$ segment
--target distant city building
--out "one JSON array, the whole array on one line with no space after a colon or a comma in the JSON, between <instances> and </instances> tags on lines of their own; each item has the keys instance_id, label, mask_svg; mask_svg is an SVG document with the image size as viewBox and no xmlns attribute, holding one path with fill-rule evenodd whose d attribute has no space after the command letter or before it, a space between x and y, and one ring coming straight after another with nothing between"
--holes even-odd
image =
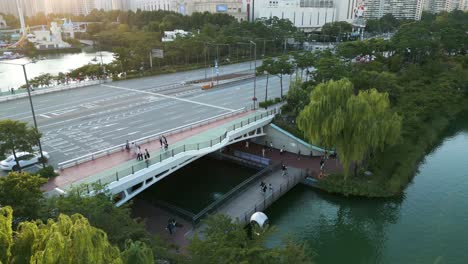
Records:
<instances>
[{"instance_id":1,"label":"distant city building","mask_svg":"<svg viewBox=\"0 0 468 264\"><path fill-rule=\"evenodd\" d=\"M318 1L312 0L255 0L254 6L252 11L247 12L250 14L253 10L254 17L257 18L268 18L277 17L281 19L289 19L296 27L303 28L319 28L326 23L336 21L336 14L337 9L335 3L331 0Z\"/></svg>"},{"instance_id":2,"label":"distant city building","mask_svg":"<svg viewBox=\"0 0 468 264\"><path fill-rule=\"evenodd\" d=\"M190 15L196 12L225 13L235 17L239 21L247 20L246 12L242 10L243 5L242 0L172 0L133 0L132 10L152 11L161 10L177 12L183 15Z\"/></svg>"},{"instance_id":3,"label":"distant city building","mask_svg":"<svg viewBox=\"0 0 468 264\"><path fill-rule=\"evenodd\" d=\"M154 11L159 10L172 11L177 12L176 8L175 1L169 0L132 0L131 3L131 9L135 11L139 9L143 11ZM171 5L171 3L175 3Z\"/></svg>"},{"instance_id":4,"label":"distant city building","mask_svg":"<svg viewBox=\"0 0 468 264\"><path fill-rule=\"evenodd\" d=\"M190 34L190 32L187 32L183 30L175 30L173 31L164 31L164 37L162 38L162 42L169 42L173 41L179 36L189 36Z\"/></svg>"},{"instance_id":5,"label":"distant city building","mask_svg":"<svg viewBox=\"0 0 468 264\"><path fill-rule=\"evenodd\" d=\"M466 10L467 9L467 5L466 5L468 1L464 0L425 0L424 10L427 11L434 13L439 13L443 11L451 12L452 11L456 9L462 10Z\"/></svg>"},{"instance_id":6,"label":"distant city building","mask_svg":"<svg viewBox=\"0 0 468 264\"><path fill-rule=\"evenodd\" d=\"M62 34L61 29L56 22L52 22L51 25L50 30L47 30L44 25L41 30L37 30L27 35L28 41L34 44L37 49L58 49L69 48L72 46L68 43L63 41L61 34Z\"/></svg>"},{"instance_id":7,"label":"distant city building","mask_svg":"<svg viewBox=\"0 0 468 264\"><path fill-rule=\"evenodd\" d=\"M261 18L269 18L276 17L289 20L297 27L307 30L307 29L314 30L320 28L326 23L341 21L351 22L356 18L355 10L358 5L358 0L314 0L246 0L246 8L249 19L250 20Z\"/></svg>"},{"instance_id":8,"label":"distant city building","mask_svg":"<svg viewBox=\"0 0 468 264\"><path fill-rule=\"evenodd\" d=\"M391 14L395 17L399 19L408 19L419 20L421 17L422 11L424 7L424 0L368 0L362 1L365 8L364 18L368 19L370 18L375 19L381 18L384 14Z\"/></svg>"},{"instance_id":9,"label":"distant city building","mask_svg":"<svg viewBox=\"0 0 468 264\"><path fill-rule=\"evenodd\" d=\"M44 1L42 0L18 0L18 4L19 4L23 11L25 16L32 16L39 12L44 12ZM0 0L0 13L9 14L10 14L14 15L18 17L18 10L16 0Z\"/></svg>"}]
</instances>

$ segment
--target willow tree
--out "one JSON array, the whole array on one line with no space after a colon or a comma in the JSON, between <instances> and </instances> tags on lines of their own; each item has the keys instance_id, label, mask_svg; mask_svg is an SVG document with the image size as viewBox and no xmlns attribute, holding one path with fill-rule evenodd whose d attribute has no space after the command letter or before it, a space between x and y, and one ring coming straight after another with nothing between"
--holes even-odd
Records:
<instances>
[{"instance_id":1,"label":"willow tree","mask_svg":"<svg viewBox=\"0 0 468 264\"><path fill-rule=\"evenodd\" d=\"M40 221L32 222L22 222L18 227L17 232L12 232L12 209L8 206L0 209L0 262L5 263L102 263L122 263L119 250L118 248L110 244L105 233L101 230L91 226L86 218L78 214L72 216L60 215L57 221L49 219L46 224Z\"/></svg>"},{"instance_id":2,"label":"willow tree","mask_svg":"<svg viewBox=\"0 0 468 264\"><path fill-rule=\"evenodd\" d=\"M349 174L351 164L355 164L355 172L358 165L371 153L377 150L383 150L385 146L395 144L400 137L401 123L401 117L390 110L390 105L387 93L380 93L373 89L362 91L355 95L352 83L347 79L342 79L338 81L330 81L319 85L311 92L309 104L302 110L297 119L298 126L310 142L318 143L328 148L335 148L345 169L345 179Z\"/></svg>"}]
</instances>

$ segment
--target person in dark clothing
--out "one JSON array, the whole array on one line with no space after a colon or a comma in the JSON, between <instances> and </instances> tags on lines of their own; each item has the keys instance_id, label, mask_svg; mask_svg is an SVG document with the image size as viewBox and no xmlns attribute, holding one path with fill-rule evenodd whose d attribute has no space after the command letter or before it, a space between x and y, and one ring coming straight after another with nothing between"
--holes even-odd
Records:
<instances>
[{"instance_id":1,"label":"person in dark clothing","mask_svg":"<svg viewBox=\"0 0 468 264\"><path fill-rule=\"evenodd\" d=\"M147 149L145 149L145 155L144 153L145 159L149 159L150 157L150 155Z\"/></svg>"}]
</instances>

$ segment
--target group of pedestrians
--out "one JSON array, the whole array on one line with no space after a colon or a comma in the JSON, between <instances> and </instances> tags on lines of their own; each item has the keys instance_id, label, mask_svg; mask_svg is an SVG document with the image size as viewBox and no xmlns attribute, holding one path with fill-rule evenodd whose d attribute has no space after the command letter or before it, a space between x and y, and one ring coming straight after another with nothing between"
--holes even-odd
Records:
<instances>
[{"instance_id":1,"label":"group of pedestrians","mask_svg":"<svg viewBox=\"0 0 468 264\"><path fill-rule=\"evenodd\" d=\"M169 145L168 146L168 142L165 136L163 135L161 135L159 139L160 143L161 149L164 148L164 150L167 150Z\"/></svg>"},{"instance_id":2,"label":"group of pedestrians","mask_svg":"<svg viewBox=\"0 0 468 264\"><path fill-rule=\"evenodd\" d=\"M260 188L262 193L265 195L268 189L271 192L273 192L273 185L271 183L267 185L264 181L261 181Z\"/></svg>"},{"instance_id":3,"label":"group of pedestrians","mask_svg":"<svg viewBox=\"0 0 468 264\"><path fill-rule=\"evenodd\" d=\"M136 143L134 142L131 143L132 146L130 146L130 144L128 140L126 142L125 148L127 152L133 151L138 161L147 160L150 158L150 154L148 150L149 149L145 149L144 151L142 151L140 146Z\"/></svg>"}]
</instances>

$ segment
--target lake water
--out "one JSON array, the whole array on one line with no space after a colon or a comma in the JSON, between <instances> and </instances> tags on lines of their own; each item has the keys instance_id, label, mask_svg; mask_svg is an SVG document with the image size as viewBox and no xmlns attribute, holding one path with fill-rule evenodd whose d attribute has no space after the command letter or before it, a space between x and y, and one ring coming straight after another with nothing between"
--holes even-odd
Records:
<instances>
[{"instance_id":1,"label":"lake water","mask_svg":"<svg viewBox=\"0 0 468 264\"><path fill-rule=\"evenodd\" d=\"M429 154L421 164L413 181L405 190L402 198L391 200L374 200L342 197L319 192L299 185L266 211L272 224L279 229L268 241L268 245L278 245L284 236L288 236L294 241L304 243L308 252L314 252L316 263L451 263L468 263L468 119L466 114L457 127L451 130L441 144Z\"/></svg>"},{"instance_id":2,"label":"lake water","mask_svg":"<svg viewBox=\"0 0 468 264\"><path fill-rule=\"evenodd\" d=\"M29 64L26 67L27 74L29 80L42 74L49 73L55 75L61 72L68 72L89 63L101 63L100 52L82 52L80 53L56 54L40 55L46 59L39 60L35 63ZM23 58L21 59L4 61L0 61L0 91L7 91L12 87L16 88L24 84L25 84L24 75L21 66L1 64L4 62L22 64L32 61L28 58ZM113 59L113 53L102 51L102 59L104 63L110 63ZM96 57L97 61L91 61Z\"/></svg>"}]
</instances>

